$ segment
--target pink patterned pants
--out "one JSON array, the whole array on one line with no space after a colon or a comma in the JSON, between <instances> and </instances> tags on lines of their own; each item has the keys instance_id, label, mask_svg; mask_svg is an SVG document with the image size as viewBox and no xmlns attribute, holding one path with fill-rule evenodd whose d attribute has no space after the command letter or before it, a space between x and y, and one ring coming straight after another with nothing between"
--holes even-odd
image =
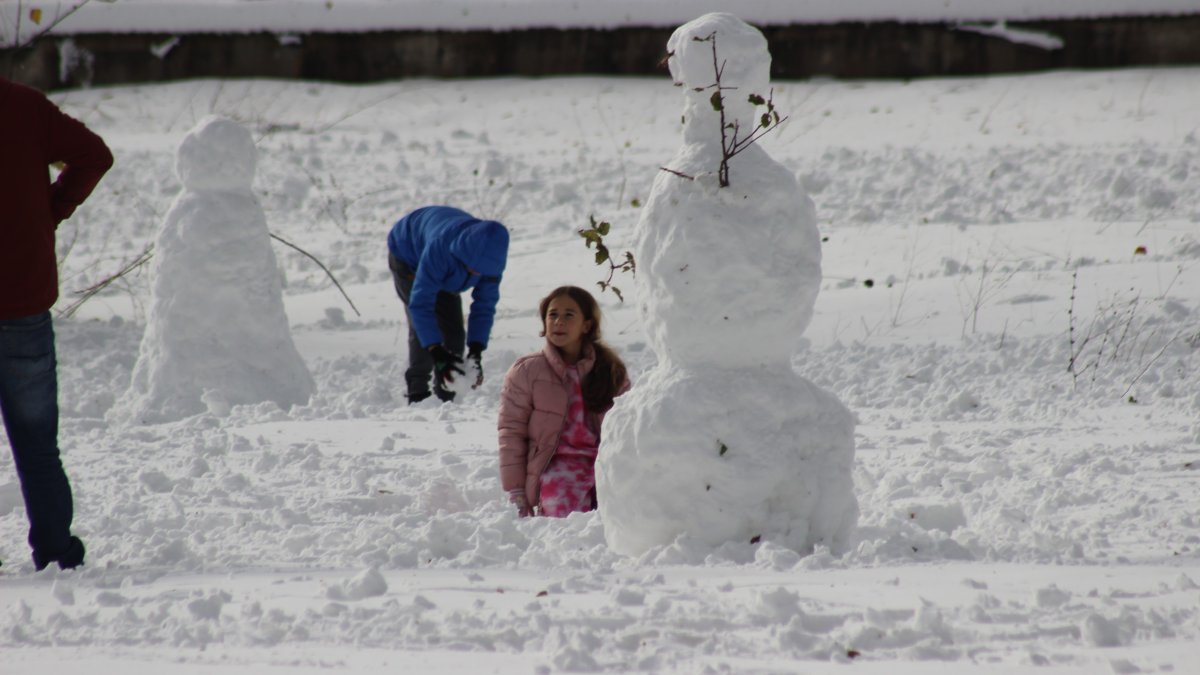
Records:
<instances>
[{"instance_id":1,"label":"pink patterned pants","mask_svg":"<svg viewBox=\"0 0 1200 675\"><path fill-rule=\"evenodd\" d=\"M566 446L559 448L541 477L540 496L541 514L550 517L564 517L572 512L587 512L593 510L595 503L595 450L582 450Z\"/></svg>"}]
</instances>

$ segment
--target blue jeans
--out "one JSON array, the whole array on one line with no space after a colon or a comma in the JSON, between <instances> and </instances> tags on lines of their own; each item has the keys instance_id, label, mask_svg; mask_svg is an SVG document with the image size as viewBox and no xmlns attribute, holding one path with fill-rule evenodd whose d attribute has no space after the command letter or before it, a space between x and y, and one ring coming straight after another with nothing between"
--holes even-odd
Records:
<instances>
[{"instance_id":1,"label":"blue jeans","mask_svg":"<svg viewBox=\"0 0 1200 675\"><path fill-rule=\"evenodd\" d=\"M0 321L0 409L11 447L30 525L29 540L35 560L53 560L69 548L71 541L70 529L73 517L73 499L68 479L63 468L57 443L58 416L55 338L50 312L37 315Z\"/></svg>"}]
</instances>

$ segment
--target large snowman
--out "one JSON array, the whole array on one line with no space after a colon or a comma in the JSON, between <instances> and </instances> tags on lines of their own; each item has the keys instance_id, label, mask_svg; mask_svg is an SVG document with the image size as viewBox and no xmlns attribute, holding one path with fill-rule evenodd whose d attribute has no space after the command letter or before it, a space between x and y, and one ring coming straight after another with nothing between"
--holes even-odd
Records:
<instances>
[{"instance_id":1,"label":"large snowman","mask_svg":"<svg viewBox=\"0 0 1200 675\"><path fill-rule=\"evenodd\" d=\"M819 543L837 551L846 543L859 515L852 484L854 417L840 401L794 372L791 362L811 317L820 282L820 242L813 205L792 174L754 143L728 161L728 187L719 186L722 144L720 107L742 138L760 125L765 106L751 102L751 94L768 100L770 55L763 34L731 14L713 12L677 28L668 43L670 72L685 94L683 145L656 179L637 228L638 305L658 362L607 415L597 467L598 503L608 543L617 552L634 555L681 538L704 546L766 540L806 553ZM717 67L721 67L721 106L713 105Z\"/></svg>"},{"instance_id":2,"label":"large snowman","mask_svg":"<svg viewBox=\"0 0 1200 675\"><path fill-rule=\"evenodd\" d=\"M314 381L294 345L284 309L280 277L263 210L251 190L257 159L253 138L243 126L223 118L207 117L185 136L177 152L176 170L184 189L172 205L157 236L154 247L152 304L129 391L111 413L117 420L138 423L168 422L203 412L225 413L233 405L272 401L284 408L307 402L314 388Z\"/></svg>"}]
</instances>

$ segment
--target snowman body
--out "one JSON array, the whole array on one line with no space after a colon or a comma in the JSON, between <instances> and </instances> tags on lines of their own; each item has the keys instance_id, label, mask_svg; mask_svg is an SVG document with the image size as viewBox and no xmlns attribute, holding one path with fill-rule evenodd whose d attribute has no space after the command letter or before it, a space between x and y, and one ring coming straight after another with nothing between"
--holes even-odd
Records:
<instances>
[{"instance_id":1,"label":"snowman body","mask_svg":"<svg viewBox=\"0 0 1200 675\"><path fill-rule=\"evenodd\" d=\"M283 304L281 281L263 210L251 190L257 154L249 131L229 120L209 116L182 140L175 167L184 187L167 214L155 241L151 306L128 394L114 409L118 418L137 423L168 422L204 412L224 413L233 405L271 401L283 408L306 403L314 389L313 379L294 345Z\"/></svg>"},{"instance_id":2,"label":"snowman body","mask_svg":"<svg viewBox=\"0 0 1200 675\"><path fill-rule=\"evenodd\" d=\"M683 145L655 182L637 227L638 306L659 364L618 401L605 419L597 468L598 503L610 547L634 555L683 537L708 545L764 539L804 552L821 543L837 549L847 541L859 515L852 485L854 417L837 399L797 374L790 365L812 313L820 282L820 240L813 206L791 173L755 144L749 145L729 161L729 187L719 186L719 167L722 157L721 119L711 100L714 80L713 36L722 73L725 124L736 124L743 137L759 124L762 108L750 102L750 93L768 97L770 56L761 33L729 14L708 14L677 29L668 44L672 74L685 92Z\"/></svg>"}]
</instances>

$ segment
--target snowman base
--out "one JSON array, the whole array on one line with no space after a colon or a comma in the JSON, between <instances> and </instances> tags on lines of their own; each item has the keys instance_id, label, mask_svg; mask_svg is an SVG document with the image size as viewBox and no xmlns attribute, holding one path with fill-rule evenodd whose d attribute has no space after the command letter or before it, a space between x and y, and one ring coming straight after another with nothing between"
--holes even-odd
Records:
<instances>
[{"instance_id":1,"label":"snowman base","mask_svg":"<svg viewBox=\"0 0 1200 675\"><path fill-rule=\"evenodd\" d=\"M621 554L638 555L653 547L669 545L682 535L703 545L765 540L806 554L818 543L836 549L846 542L859 514L851 477L854 452L854 415L835 397L784 366L779 368L690 370L660 365L617 402L604 421L604 444L597 463L598 502L608 544Z\"/></svg>"}]
</instances>

